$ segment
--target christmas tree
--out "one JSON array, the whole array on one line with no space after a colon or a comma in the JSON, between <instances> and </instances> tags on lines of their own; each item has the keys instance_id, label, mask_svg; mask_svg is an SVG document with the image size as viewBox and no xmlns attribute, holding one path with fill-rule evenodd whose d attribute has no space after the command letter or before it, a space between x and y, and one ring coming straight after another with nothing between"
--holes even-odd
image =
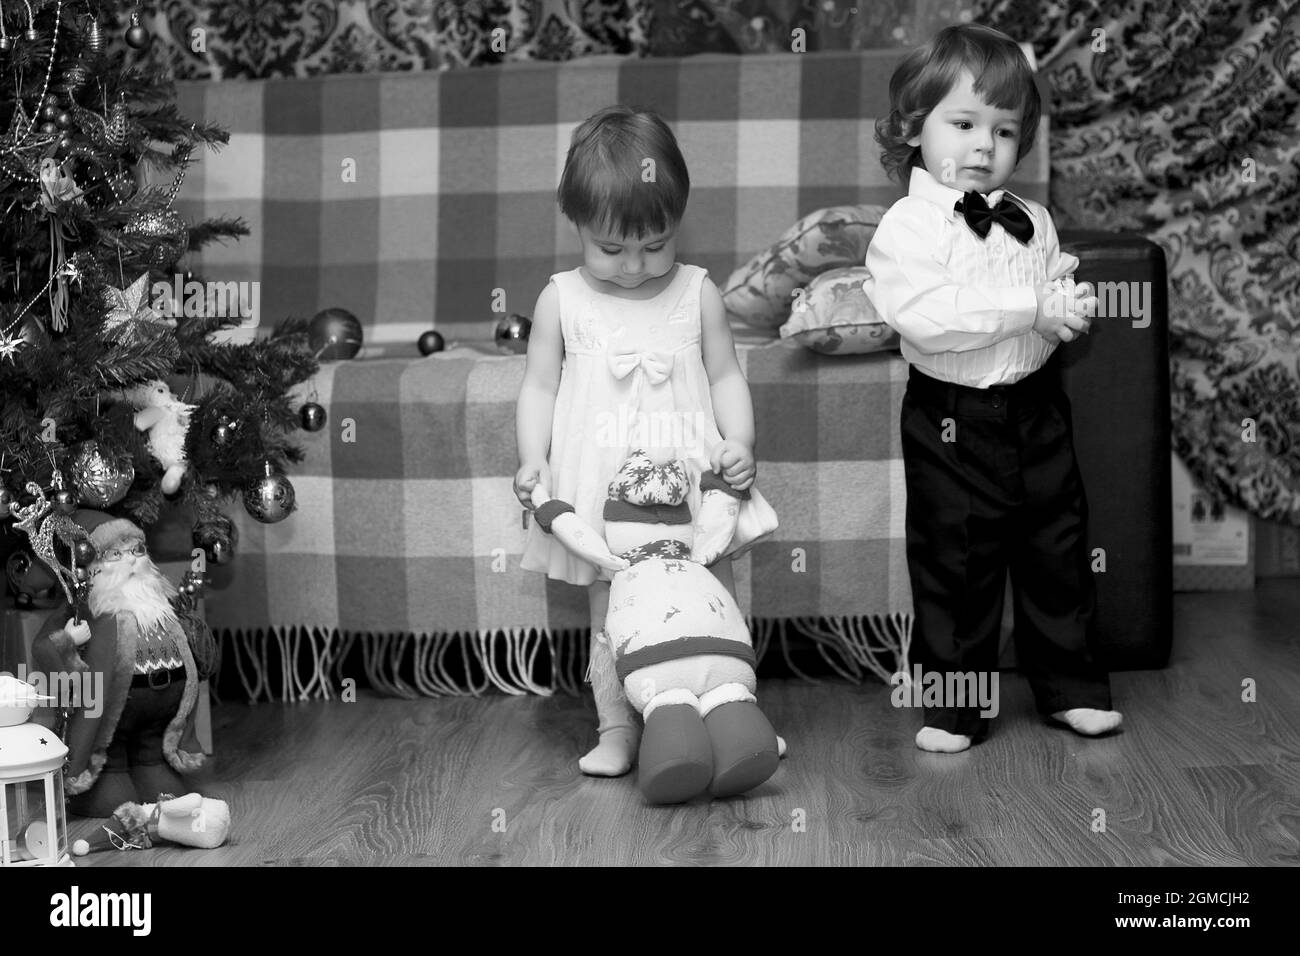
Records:
<instances>
[{"instance_id":1,"label":"christmas tree","mask_svg":"<svg viewBox=\"0 0 1300 956\"><path fill-rule=\"evenodd\" d=\"M136 7L82 0L13 0L0 7L0 435L0 518L11 553L24 531L47 566L54 536L44 523L63 530L76 507L101 509L148 527L169 507L192 513L194 543L216 564L234 557L235 528L224 508L241 505L262 522L278 521L294 509L293 490L283 470L304 457L290 436L300 423L289 390L317 372L303 319L285 319L267 336L240 343L223 333L249 318L240 283L206 281L186 269L186 254L215 240L236 239L249 231L240 219L214 219L188 224L172 207L188 165L229 140L221 128L188 122L176 109L174 84L153 52ZM31 597L18 578L44 571L17 551L6 564L10 589Z\"/></svg>"}]
</instances>

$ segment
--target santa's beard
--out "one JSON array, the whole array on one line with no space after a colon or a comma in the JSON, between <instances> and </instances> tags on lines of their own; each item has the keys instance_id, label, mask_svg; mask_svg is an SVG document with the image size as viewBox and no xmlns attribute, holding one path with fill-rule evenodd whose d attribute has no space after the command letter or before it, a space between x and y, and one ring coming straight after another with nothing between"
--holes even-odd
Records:
<instances>
[{"instance_id":1,"label":"santa's beard","mask_svg":"<svg viewBox=\"0 0 1300 956\"><path fill-rule=\"evenodd\" d=\"M94 571L89 596L89 607L92 615L97 616L127 612L134 613L138 629L142 631L155 629L161 626L171 627L179 623L170 600L177 594L177 587L164 576L147 556L128 556L113 562L101 562Z\"/></svg>"}]
</instances>

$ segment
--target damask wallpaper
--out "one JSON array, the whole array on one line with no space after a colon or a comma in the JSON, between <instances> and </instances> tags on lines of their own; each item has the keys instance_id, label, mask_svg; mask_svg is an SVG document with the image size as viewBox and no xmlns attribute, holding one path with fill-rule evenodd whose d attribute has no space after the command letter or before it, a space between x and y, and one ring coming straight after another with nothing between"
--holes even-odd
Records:
<instances>
[{"instance_id":1,"label":"damask wallpaper","mask_svg":"<svg viewBox=\"0 0 1300 956\"><path fill-rule=\"evenodd\" d=\"M142 19L179 79L220 79L307 76L330 73L446 69L517 60L560 60L593 55L675 56L703 52L748 52L790 50L796 42L804 49L855 49L914 44L943 25L969 13L970 0L342 0L167 0L142 5ZM120 23L108 34L119 41L127 16L120 12Z\"/></svg>"},{"instance_id":2,"label":"damask wallpaper","mask_svg":"<svg viewBox=\"0 0 1300 956\"><path fill-rule=\"evenodd\" d=\"M216 79L308 76L330 73L446 69L515 60L560 60L599 54L647 55L650 50L649 25L652 12L649 0L291 0L164 0L143 5L143 20L170 61L177 79Z\"/></svg>"}]
</instances>

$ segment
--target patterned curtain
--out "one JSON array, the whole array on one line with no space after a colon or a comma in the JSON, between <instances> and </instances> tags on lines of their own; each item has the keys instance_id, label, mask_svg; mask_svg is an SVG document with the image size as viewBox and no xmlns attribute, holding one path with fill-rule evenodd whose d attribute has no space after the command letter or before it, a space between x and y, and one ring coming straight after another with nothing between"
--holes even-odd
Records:
<instances>
[{"instance_id":1,"label":"patterned curtain","mask_svg":"<svg viewBox=\"0 0 1300 956\"><path fill-rule=\"evenodd\" d=\"M703 52L749 53L754 52L790 52L795 41L794 30L803 31L799 37L803 50L862 49L915 45L946 24L970 17L971 0L650 0L653 11L650 44L652 56L680 56Z\"/></svg>"},{"instance_id":2,"label":"patterned curtain","mask_svg":"<svg viewBox=\"0 0 1300 956\"><path fill-rule=\"evenodd\" d=\"M444 69L518 60L561 60L603 53L645 55L648 51L649 0L231 0L165 0L143 4L142 22L154 35L178 79L300 77L332 73ZM127 13L120 12L119 29L110 35L118 44Z\"/></svg>"},{"instance_id":3,"label":"patterned curtain","mask_svg":"<svg viewBox=\"0 0 1300 956\"><path fill-rule=\"evenodd\" d=\"M1202 487L1265 518L1300 524L1300 7L1296 0L1098 0L982 0L975 19L1033 44L1052 88L1051 201L1060 226L1136 230L1163 246L1169 262L1174 447Z\"/></svg>"}]
</instances>

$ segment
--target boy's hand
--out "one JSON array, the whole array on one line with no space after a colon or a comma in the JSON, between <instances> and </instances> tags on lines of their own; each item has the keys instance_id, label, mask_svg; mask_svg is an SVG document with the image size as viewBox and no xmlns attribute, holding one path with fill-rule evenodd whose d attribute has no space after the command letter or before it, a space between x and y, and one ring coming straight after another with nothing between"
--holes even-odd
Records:
<instances>
[{"instance_id":1,"label":"boy's hand","mask_svg":"<svg viewBox=\"0 0 1300 956\"><path fill-rule=\"evenodd\" d=\"M525 463L519 468L514 479L514 491L522 506L530 510L534 510L534 505L531 499L531 494L533 490L539 483L545 488L549 489L551 485L551 476L548 465L544 463Z\"/></svg>"},{"instance_id":2,"label":"boy's hand","mask_svg":"<svg viewBox=\"0 0 1300 956\"><path fill-rule=\"evenodd\" d=\"M1092 316L1096 311L1097 301L1088 283L1063 285L1060 281L1044 283L1035 289L1039 309L1032 329L1051 344L1069 342L1089 331Z\"/></svg>"},{"instance_id":3,"label":"boy's hand","mask_svg":"<svg viewBox=\"0 0 1300 956\"><path fill-rule=\"evenodd\" d=\"M716 474L720 474L731 487L739 491L745 490L753 483L756 473L756 465L752 450L745 444L732 440L724 440L714 448L710 457L711 470Z\"/></svg>"}]
</instances>

